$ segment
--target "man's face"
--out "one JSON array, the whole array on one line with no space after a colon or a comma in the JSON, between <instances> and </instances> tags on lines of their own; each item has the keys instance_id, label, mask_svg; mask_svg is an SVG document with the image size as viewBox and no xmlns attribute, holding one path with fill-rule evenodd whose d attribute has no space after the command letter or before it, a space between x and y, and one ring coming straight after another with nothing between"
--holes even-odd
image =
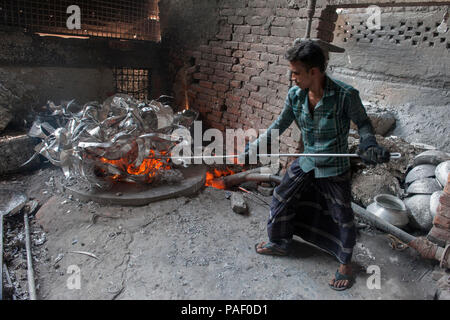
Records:
<instances>
[{"instance_id":1,"label":"man's face","mask_svg":"<svg viewBox=\"0 0 450 320\"><path fill-rule=\"evenodd\" d=\"M312 77L313 71L311 68L308 72L304 64L299 61L292 61L294 62L290 62L291 78L295 83L298 87L299 86L302 90L307 89L311 86L312 82Z\"/></svg>"}]
</instances>

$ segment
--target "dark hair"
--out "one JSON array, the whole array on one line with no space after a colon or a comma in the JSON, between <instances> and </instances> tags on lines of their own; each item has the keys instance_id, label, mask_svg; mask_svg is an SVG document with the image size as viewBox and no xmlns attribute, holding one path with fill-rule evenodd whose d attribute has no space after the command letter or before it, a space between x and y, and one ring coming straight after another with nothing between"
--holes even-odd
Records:
<instances>
[{"instance_id":1,"label":"dark hair","mask_svg":"<svg viewBox=\"0 0 450 320\"><path fill-rule=\"evenodd\" d=\"M311 40L303 40L293 46L294 47L289 48L285 54L285 58L290 62L299 61L303 63L308 70L316 66L322 73L325 72L325 57L323 52L320 46L315 43Z\"/></svg>"}]
</instances>

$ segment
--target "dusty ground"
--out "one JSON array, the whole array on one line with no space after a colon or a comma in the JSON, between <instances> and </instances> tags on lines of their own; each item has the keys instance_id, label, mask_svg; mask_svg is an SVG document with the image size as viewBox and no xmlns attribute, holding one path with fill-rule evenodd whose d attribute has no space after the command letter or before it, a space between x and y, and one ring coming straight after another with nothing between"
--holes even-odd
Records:
<instances>
[{"instance_id":1,"label":"dusty ground","mask_svg":"<svg viewBox=\"0 0 450 320\"><path fill-rule=\"evenodd\" d=\"M298 240L290 257L261 256L254 252L255 242L267 239L266 228L268 206L253 196L247 196L251 214L244 216L235 214L232 210L226 192L208 187L192 197L167 200L140 207L101 206L95 203L82 203L58 193L52 182L61 173L59 169L49 167L29 174L9 176L0 183L26 191L30 198L38 200L42 206L32 220L33 232L33 251L39 299L433 299L436 289L435 283L432 279L435 262L422 260L412 249L397 252L391 248L386 235L368 228L360 229L353 261L356 274L356 282L350 291L334 292L327 285L338 265L333 257ZM26 257L21 234L22 227L20 218L7 218L6 262L16 287L16 298L26 299ZM378 265L381 271L381 289L368 290L366 269L371 265ZM74 279L68 272L69 266L78 266L81 276L80 289L69 289L67 283ZM79 250L91 253L98 258L70 252Z\"/></svg>"}]
</instances>

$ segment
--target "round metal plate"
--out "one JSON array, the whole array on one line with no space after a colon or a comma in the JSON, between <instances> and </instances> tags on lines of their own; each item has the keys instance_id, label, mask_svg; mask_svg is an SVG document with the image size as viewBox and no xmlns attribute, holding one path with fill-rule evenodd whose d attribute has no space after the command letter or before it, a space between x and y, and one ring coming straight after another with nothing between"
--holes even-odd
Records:
<instances>
[{"instance_id":1,"label":"round metal plate","mask_svg":"<svg viewBox=\"0 0 450 320\"><path fill-rule=\"evenodd\" d=\"M115 184L112 188L107 191L93 190L88 191L79 189L75 186L64 187L67 192L77 198L84 201L93 201L104 204L111 205L117 205L138 206L145 205L152 202L175 197L186 196L195 193L205 184L207 167L200 165L192 165L191 167L178 169L182 172L184 179L178 183L153 186L121 182Z\"/></svg>"}]
</instances>

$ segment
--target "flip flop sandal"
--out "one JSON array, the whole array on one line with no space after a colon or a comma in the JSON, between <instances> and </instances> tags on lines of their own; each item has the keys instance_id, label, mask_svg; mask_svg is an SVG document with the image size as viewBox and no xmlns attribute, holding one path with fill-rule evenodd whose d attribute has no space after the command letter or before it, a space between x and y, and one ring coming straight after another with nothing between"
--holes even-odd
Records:
<instances>
[{"instance_id":1,"label":"flip flop sandal","mask_svg":"<svg viewBox=\"0 0 450 320\"><path fill-rule=\"evenodd\" d=\"M346 275L341 273L337 270L335 274L335 284L337 281L344 280L348 280L348 284L345 286L341 287L337 287L333 285L329 284L330 287L334 290L338 291L342 291L347 289L351 287L353 279L352 276Z\"/></svg>"},{"instance_id":2,"label":"flip flop sandal","mask_svg":"<svg viewBox=\"0 0 450 320\"><path fill-rule=\"evenodd\" d=\"M288 250L284 249L277 245L271 242L269 242L264 245L260 247L257 246L261 244L259 243L255 244L255 250L258 254L267 255L273 255L284 256L288 255ZM266 251L264 252L258 252L258 249L263 249Z\"/></svg>"}]
</instances>

